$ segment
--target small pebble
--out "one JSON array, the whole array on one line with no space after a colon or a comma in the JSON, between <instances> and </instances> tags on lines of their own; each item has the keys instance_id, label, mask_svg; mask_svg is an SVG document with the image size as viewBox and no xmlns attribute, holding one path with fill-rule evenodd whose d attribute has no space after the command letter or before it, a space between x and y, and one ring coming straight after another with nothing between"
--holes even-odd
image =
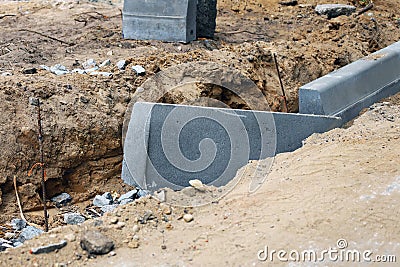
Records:
<instances>
[{"instance_id":1,"label":"small pebble","mask_svg":"<svg viewBox=\"0 0 400 267\"><path fill-rule=\"evenodd\" d=\"M86 74L86 71L78 68L79 69L74 69L70 72L73 73Z\"/></svg>"},{"instance_id":2,"label":"small pebble","mask_svg":"<svg viewBox=\"0 0 400 267\"><path fill-rule=\"evenodd\" d=\"M192 214L185 214L183 217L184 221L188 223L189 222L193 221L194 218Z\"/></svg>"},{"instance_id":3,"label":"small pebble","mask_svg":"<svg viewBox=\"0 0 400 267\"><path fill-rule=\"evenodd\" d=\"M160 207L162 211L162 213L166 215L170 215L172 214L172 210L171 207L163 203L161 203Z\"/></svg>"},{"instance_id":4,"label":"small pebble","mask_svg":"<svg viewBox=\"0 0 400 267\"><path fill-rule=\"evenodd\" d=\"M95 67L87 69L85 69L85 72L90 74L97 71L99 68L100 67L95 66Z\"/></svg>"},{"instance_id":5,"label":"small pebble","mask_svg":"<svg viewBox=\"0 0 400 267\"><path fill-rule=\"evenodd\" d=\"M110 252L109 253L110 256L115 256L116 254L116 252L114 251L112 251Z\"/></svg>"},{"instance_id":6,"label":"small pebble","mask_svg":"<svg viewBox=\"0 0 400 267\"><path fill-rule=\"evenodd\" d=\"M168 222L165 227L168 231L169 230L173 229L173 228L172 224Z\"/></svg>"},{"instance_id":7,"label":"small pebble","mask_svg":"<svg viewBox=\"0 0 400 267\"><path fill-rule=\"evenodd\" d=\"M76 236L72 233L68 234L67 234L63 237L70 242L72 242L76 241Z\"/></svg>"},{"instance_id":8,"label":"small pebble","mask_svg":"<svg viewBox=\"0 0 400 267\"><path fill-rule=\"evenodd\" d=\"M118 204L112 204L110 205L106 205L101 207L100 210L104 213L106 213L114 211L118 206Z\"/></svg>"},{"instance_id":9,"label":"small pebble","mask_svg":"<svg viewBox=\"0 0 400 267\"><path fill-rule=\"evenodd\" d=\"M89 75L93 76L97 75L109 78L113 77L113 74L109 72L102 72L94 71L89 73L91 74Z\"/></svg>"},{"instance_id":10,"label":"small pebble","mask_svg":"<svg viewBox=\"0 0 400 267\"><path fill-rule=\"evenodd\" d=\"M104 61L99 65L100 69L102 67L111 65L111 61L112 60L108 59Z\"/></svg>"},{"instance_id":11,"label":"small pebble","mask_svg":"<svg viewBox=\"0 0 400 267\"><path fill-rule=\"evenodd\" d=\"M190 180L189 183L192 187L200 191L205 191L205 189L206 189L204 185L200 180L196 179L194 180Z\"/></svg>"},{"instance_id":12,"label":"small pebble","mask_svg":"<svg viewBox=\"0 0 400 267\"><path fill-rule=\"evenodd\" d=\"M57 75L61 75L68 74L69 72L66 67L60 64L57 64L49 68L50 72L51 72Z\"/></svg>"},{"instance_id":13,"label":"small pebble","mask_svg":"<svg viewBox=\"0 0 400 267\"><path fill-rule=\"evenodd\" d=\"M72 197L67 193L64 192L52 198L51 197L51 201L55 203L56 207L61 207L72 201Z\"/></svg>"},{"instance_id":14,"label":"small pebble","mask_svg":"<svg viewBox=\"0 0 400 267\"><path fill-rule=\"evenodd\" d=\"M96 65L96 61L93 59L88 59L86 62L82 63L82 67L85 69L90 69L95 67Z\"/></svg>"},{"instance_id":15,"label":"small pebble","mask_svg":"<svg viewBox=\"0 0 400 267\"><path fill-rule=\"evenodd\" d=\"M161 190L153 193L154 197L160 201L161 202L165 202L166 200L166 194L164 190Z\"/></svg>"},{"instance_id":16,"label":"small pebble","mask_svg":"<svg viewBox=\"0 0 400 267\"><path fill-rule=\"evenodd\" d=\"M123 226L124 228L126 224L123 222L119 222L115 225L115 229L119 230L123 228Z\"/></svg>"},{"instance_id":17,"label":"small pebble","mask_svg":"<svg viewBox=\"0 0 400 267\"><path fill-rule=\"evenodd\" d=\"M34 106L38 106L39 104L39 99L38 98L30 97L29 98L29 104Z\"/></svg>"},{"instance_id":18,"label":"small pebble","mask_svg":"<svg viewBox=\"0 0 400 267\"><path fill-rule=\"evenodd\" d=\"M136 66L132 66L132 70L136 72L137 75L141 76L145 75L146 71L145 70L142 66L138 65L134 65Z\"/></svg>"},{"instance_id":19,"label":"small pebble","mask_svg":"<svg viewBox=\"0 0 400 267\"><path fill-rule=\"evenodd\" d=\"M139 246L139 242L135 240L134 240L130 242L129 241L128 246L130 248L138 248Z\"/></svg>"},{"instance_id":20,"label":"small pebble","mask_svg":"<svg viewBox=\"0 0 400 267\"><path fill-rule=\"evenodd\" d=\"M119 70L124 70L127 64L126 60L121 60L117 62L116 66L117 66Z\"/></svg>"},{"instance_id":21,"label":"small pebble","mask_svg":"<svg viewBox=\"0 0 400 267\"><path fill-rule=\"evenodd\" d=\"M37 73L37 69L35 68L26 68L28 69L23 69L22 72L22 74L35 74Z\"/></svg>"},{"instance_id":22,"label":"small pebble","mask_svg":"<svg viewBox=\"0 0 400 267\"><path fill-rule=\"evenodd\" d=\"M140 228L136 223L132 228L133 233L135 233L139 232Z\"/></svg>"},{"instance_id":23,"label":"small pebble","mask_svg":"<svg viewBox=\"0 0 400 267\"><path fill-rule=\"evenodd\" d=\"M85 104L89 103L89 99L85 98L87 97L81 96L80 99L81 102Z\"/></svg>"}]
</instances>

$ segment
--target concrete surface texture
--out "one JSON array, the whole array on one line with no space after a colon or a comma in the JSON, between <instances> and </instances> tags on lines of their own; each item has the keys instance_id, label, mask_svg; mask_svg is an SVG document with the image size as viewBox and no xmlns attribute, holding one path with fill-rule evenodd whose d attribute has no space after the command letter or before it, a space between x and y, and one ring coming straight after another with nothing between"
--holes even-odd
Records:
<instances>
[{"instance_id":1,"label":"concrete surface texture","mask_svg":"<svg viewBox=\"0 0 400 267\"><path fill-rule=\"evenodd\" d=\"M122 133L124 142L126 133L130 122L133 105L138 102L156 102L176 87L197 83L218 85L223 88L227 88L245 102L248 107L252 110L269 111L269 106L264 96L257 86L250 79L234 68L229 68L224 65L213 62L200 61L198 62L192 62L176 65L157 73L140 86L140 90L136 90L132 97L125 114Z\"/></svg>"},{"instance_id":2,"label":"concrete surface texture","mask_svg":"<svg viewBox=\"0 0 400 267\"><path fill-rule=\"evenodd\" d=\"M247 164L249 160L256 160L274 156L278 153L292 151L300 147L305 138L316 132L324 132L341 125L341 119L334 117L255 111L162 104L146 103L136 103L133 109L131 121L129 125L124 147L124 155L123 178L126 183L152 191L164 187L179 189L189 185L190 180L199 179L205 184L218 186L225 185L234 178L238 169Z\"/></svg>"},{"instance_id":3,"label":"concrete surface texture","mask_svg":"<svg viewBox=\"0 0 400 267\"><path fill-rule=\"evenodd\" d=\"M299 112L305 114L313 114L339 116L346 122L354 118L362 109L383 98L394 94L400 91L400 86L399 82L400 76L400 42L397 42L364 58L357 61L301 87L299 91Z\"/></svg>"},{"instance_id":4,"label":"concrete surface texture","mask_svg":"<svg viewBox=\"0 0 400 267\"><path fill-rule=\"evenodd\" d=\"M123 25L122 29L124 38L128 39L149 40L157 40L183 42L189 42L196 39L196 18L197 0L124 0L123 15Z\"/></svg>"}]
</instances>

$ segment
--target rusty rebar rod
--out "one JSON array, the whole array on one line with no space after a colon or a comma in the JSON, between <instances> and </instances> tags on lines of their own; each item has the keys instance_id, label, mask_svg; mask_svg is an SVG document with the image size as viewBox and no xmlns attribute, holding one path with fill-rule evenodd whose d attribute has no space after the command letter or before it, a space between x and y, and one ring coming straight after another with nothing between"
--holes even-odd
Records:
<instances>
[{"instance_id":1,"label":"rusty rebar rod","mask_svg":"<svg viewBox=\"0 0 400 267\"><path fill-rule=\"evenodd\" d=\"M43 143L43 137L42 124L41 111L40 104L40 100L39 98L37 102L38 116L38 132L39 148L40 156L41 176L42 196L43 208L44 214L45 228L45 232L49 231L48 230L48 218L46 201L46 197L45 176L44 158Z\"/></svg>"},{"instance_id":2,"label":"rusty rebar rod","mask_svg":"<svg viewBox=\"0 0 400 267\"><path fill-rule=\"evenodd\" d=\"M276 55L274 52L273 55L275 65L279 80L282 94L282 96L284 103L284 108L285 108L284 112L288 112L287 101L285 92L279 68L277 60Z\"/></svg>"}]
</instances>

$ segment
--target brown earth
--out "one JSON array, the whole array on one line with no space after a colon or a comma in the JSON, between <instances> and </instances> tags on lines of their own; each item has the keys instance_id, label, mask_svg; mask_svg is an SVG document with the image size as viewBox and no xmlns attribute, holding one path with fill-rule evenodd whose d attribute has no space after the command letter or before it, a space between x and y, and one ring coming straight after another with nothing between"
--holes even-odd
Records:
<instances>
[{"instance_id":1,"label":"brown earth","mask_svg":"<svg viewBox=\"0 0 400 267\"><path fill-rule=\"evenodd\" d=\"M277 54L291 113L297 111L297 89L302 85L398 40L400 36L398 10L400 1L376 1L372 10L360 16L341 17L329 20L314 13L313 6L319 3L332 3L336 1L300 1L296 7L282 6L272 0L219 1L216 38L212 40L201 40L188 44L122 40L121 35L121 5L80 1L41 1L19 2L0 1L0 72L11 72L14 76L0 76L1 123L0 194L0 224L19 216L11 179L16 175L23 206L29 220L41 224L43 218L32 211L40 210L40 176L37 168L29 178L27 172L39 160L36 109L28 103L29 96L39 97L43 102L44 147L49 197L62 192L70 193L77 208L85 207L95 194L107 191L126 192L130 188L121 182L120 175L122 155L121 134L125 110L136 88L159 71L180 63L204 60L218 62L237 69L253 80L264 94L272 109L280 111L280 90L271 51ZM120 220L127 220L121 231L108 226L107 219L101 228L117 242L116 258L102 257L89 260L75 260L74 253L83 254L75 240L58 252L43 256L33 256L25 253L31 246L57 239L72 230L79 242L79 231L91 225L59 229L2 256L0 264L51 266L57 262L71 262L72 267L80 264L95 265L113 261L122 263L128 254L137 265L160 265L164 263L183 265L198 265L215 263L246 266L257 261L256 254L265 244L284 249L333 246L337 238L348 238L356 248L372 248L380 251L398 252L399 236L397 208L398 191L385 196L385 188L394 183L399 175L398 166L399 101L397 96L391 103L367 112L350 129L338 129L320 136L312 136L305 147L295 152L278 156L267 182L255 195L244 197L246 190L239 186L218 204L194 209L195 222L188 224L176 219L184 212L178 208L169 215L173 229L162 221L158 202L147 200L120 209ZM40 70L35 74L22 74L24 70L44 64L49 66L59 63L71 69L76 60L81 63L90 58L100 62L109 58L113 64L105 69L113 73L113 78L74 74L59 76ZM137 217L150 208L160 219L158 225L146 224L139 233L140 247L136 250L129 249L121 236L129 238L129 232ZM131 71L120 72L114 65L119 59L127 59L131 65L141 64L146 70L145 77L138 77ZM51 226L59 225L58 216L50 216ZM360 9L362 1L347 1ZM161 250L163 234L168 249ZM230 98L227 103L234 106ZM58 214L54 208L51 214Z\"/></svg>"}]
</instances>

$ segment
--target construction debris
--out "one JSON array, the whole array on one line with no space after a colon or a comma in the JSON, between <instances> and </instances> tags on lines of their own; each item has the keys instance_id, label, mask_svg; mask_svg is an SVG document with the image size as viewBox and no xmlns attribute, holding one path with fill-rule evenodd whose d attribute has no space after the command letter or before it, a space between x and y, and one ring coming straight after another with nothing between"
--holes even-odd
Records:
<instances>
[{"instance_id":1,"label":"construction debris","mask_svg":"<svg viewBox=\"0 0 400 267\"><path fill-rule=\"evenodd\" d=\"M62 248L66 246L67 245L67 241L66 240L62 240L61 242L53 244L45 245L47 246L42 246L34 248L33 247L30 251L31 254L36 254L49 253Z\"/></svg>"}]
</instances>

